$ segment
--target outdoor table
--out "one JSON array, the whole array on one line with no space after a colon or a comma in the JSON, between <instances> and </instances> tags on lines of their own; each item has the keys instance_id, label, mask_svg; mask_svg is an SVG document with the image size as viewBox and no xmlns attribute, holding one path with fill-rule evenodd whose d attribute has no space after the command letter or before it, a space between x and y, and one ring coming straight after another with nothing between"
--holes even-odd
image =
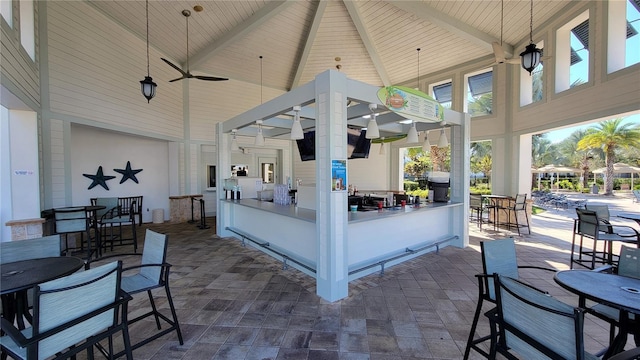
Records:
<instances>
[{"instance_id":1,"label":"outdoor table","mask_svg":"<svg viewBox=\"0 0 640 360\"><path fill-rule=\"evenodd\" d=\"M579 295L579 306L585 308L585 298L620 310L619 331L613 342L604 355L602 359L607 359L613 355L623 351L626 343L628 333L637 333L640 329L630 329L629 318L628 314L633 313L640 316L640 279L595 271L585 270L567 270L557 272L554 279L560 286L573 293Z\"/></svg>"},{"instance_id":2,"label":"outdoor table","mask_svg":"<svg viewBox=\"0 0 640 360\"><path fill-rule=\"evenodd\" d=\"M501 209L508 208L511 202L515 200L512 196L504 195L481 195L483 199L488 199L490 204L488 207L490 211L490 218L493 217L494 230L496 230L498 226L504 223L507 223L506 219L501 219L499 210Z\"/></svg>"},{"instance_id":3,"label":"outdoor table","mask_svg":"<svg viewBox=\"0 0 640 360\"><path fill-rule=\"evenodd\" d=\"M621 213L617 215L618 217L622 218L636 221L637 224L640 225L640 213Z\"/></svg>"},{"instance_id":4,"label":"outdoor table","mask_svg":"<svg viewBox=\"0 0 640 360\"><path fill-rule=\"evenodd\" d=\"M0 290L3 312L3 317L12 322L17 319L18 325L21 329L25 328L23 317L26 317L29 322L31 319L28 310L27 290L38 284L69 275L80 269L84 266L84 261L76 257L48 257L44 258L31 259L2 264L0 271Z\"/></svg>"}]
</instances>

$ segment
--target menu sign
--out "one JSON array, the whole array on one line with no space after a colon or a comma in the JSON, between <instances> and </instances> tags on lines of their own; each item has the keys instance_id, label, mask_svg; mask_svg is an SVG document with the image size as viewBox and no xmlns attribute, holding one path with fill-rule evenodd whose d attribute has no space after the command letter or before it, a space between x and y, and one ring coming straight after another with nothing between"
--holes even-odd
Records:
<instances>
[{"instance_id":1,"label":"menu sign","mask_svg":"<svg viewBox=\"0 0 640 360\"><path fill-rule=\"evenodd\" d=\"M381 102L389 109L409 119L420 122L439 122L444 121L444 109L437 101L425 93L415 89L401 86L390 86L381 88L378 92L377 95Z\"/></svg>"}]
</instances>

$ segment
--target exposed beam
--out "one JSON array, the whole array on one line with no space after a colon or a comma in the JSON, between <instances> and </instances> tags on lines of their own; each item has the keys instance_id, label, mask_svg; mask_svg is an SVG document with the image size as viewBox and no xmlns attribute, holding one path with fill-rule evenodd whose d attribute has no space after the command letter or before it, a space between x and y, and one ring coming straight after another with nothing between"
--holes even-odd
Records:
<instances>
[{"instance_id":1,"label":"exposed beam","mask_svg":"<svg viewBox=\"0 0 640 360\"><path fill-rule=\"evenodd\" d=\"M227 32L220 38L206 46L204 49L190 57L190 66L191 70L195 69L229 45L240 39L250 32L266 22L273 17L295 2L294 0L285 0L283 1L274 1L269 3L251 16L247 20L233 28L232 30Z\"/></svg>"},{"instance_id":2,"label":"exposed beam","mask_svg":"<svg viewBox=\"0 0 640 360\"><path fill-rule=\"evenodd\" d=\"M422 2L406 1L393 1L388 3L396 7L409 13L413 14L419 18L434 24L473 43L478 46L493 53L492 42L500 42L500 39L497 39L490 35L482 32L466 23L456 19ZM513 56L513 46L503 43L503 49L507 57Z\"/></svg>"},{"instance_id":3,"label":"exposed beam","mask_svg":"<svg viewBox=\"0 0 640 360\"><path fill-rule=\"evenodd\" d=\"M362 20L359 9L355 1L343 1L344 4L352 21L356 28L363 43L380 78L385 86L391 86L391 82L382 61L378 55L378 52Z\"/></svg>"},{"instance_id":4,"label":"exposed beam","mask_svg":"<svg viewBox=\"0 0 640 360\"><path fill-rule=\"evenodd\" d=\"M296 68L296 72L292 83L290 88L292 89L299 86L301 77L309 57L310 52L317 35L318 30L323 16L328 3L328 1L317 1L318 4L310 30L306 38L304 48L299 60Z\"/></svg>"}]
</instances>

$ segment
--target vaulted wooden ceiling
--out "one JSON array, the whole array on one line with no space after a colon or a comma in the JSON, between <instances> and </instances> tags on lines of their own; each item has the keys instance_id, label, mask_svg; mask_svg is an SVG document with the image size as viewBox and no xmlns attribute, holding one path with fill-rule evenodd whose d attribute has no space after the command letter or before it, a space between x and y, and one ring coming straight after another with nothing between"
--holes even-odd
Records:
<instances>
[{"instance_id":1,"label":"vaulted wooden ceiling","mask_svg":"<svg viewBox=\"0 0 640 360\"><path fill-rule=\"evenodd\" d=\"M378 86L414 82L418 76L436 72L478 59L493 59L492 42L501 40L501 0L350 1L346 0L307 1L303 0L203 0L197 1L149 0L149 37L151 45L173 62L186 68L186 22L181 10L188 9L192 13L189 19L189 67L193 74L218 76L254 83L282 90L288 90L311 80L319 73L337 66L351 78ZM508 58L524 50L513 46L529 40L530 1L504 0L503 45ZM145 2L138 0L86 0L94 7L142 38L146 38ZM533 14L534 32L537 24L543 24L574 0L535 0ZM193 11L196 5L202 6L202 12ZM259 56L263 56L262 73Z\"/></svg>"}]
</instances>

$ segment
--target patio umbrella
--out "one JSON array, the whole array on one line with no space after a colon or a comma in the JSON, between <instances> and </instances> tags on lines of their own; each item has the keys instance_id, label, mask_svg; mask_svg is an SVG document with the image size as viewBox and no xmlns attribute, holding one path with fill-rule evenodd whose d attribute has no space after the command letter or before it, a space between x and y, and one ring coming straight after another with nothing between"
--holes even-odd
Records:
<instances>
[{"instance_id":1,"label":"patio umbrella","mask_svg":"<svg viewBox=\"0 0 640 360\"><path fill-rule=\"evenodd\" d=\"M559 165L550 164L531 171L538 174L547 173L552 173L551 180L551 186L553 186L554 178L553 174L558 173L556 180L559 180L559 173L580 173L583 171L580 169ZM540 185L537 186L540 187Z\"/></svg>"},{"instance_id":2,"label":"patio umbrella","mask_svg":"<svg viewBox=\"0 0 640 360\"><path fill-rule=\"evenodd\" d=\"M631 189L633 189L634 173L640 173L640 167L631 166L625 163L614 163L613 168L614 166L614 174L629 173L631 174ZM606 167L602 167L591 171L595 174L606 174Z\"/></svg>"}]
</instances>

